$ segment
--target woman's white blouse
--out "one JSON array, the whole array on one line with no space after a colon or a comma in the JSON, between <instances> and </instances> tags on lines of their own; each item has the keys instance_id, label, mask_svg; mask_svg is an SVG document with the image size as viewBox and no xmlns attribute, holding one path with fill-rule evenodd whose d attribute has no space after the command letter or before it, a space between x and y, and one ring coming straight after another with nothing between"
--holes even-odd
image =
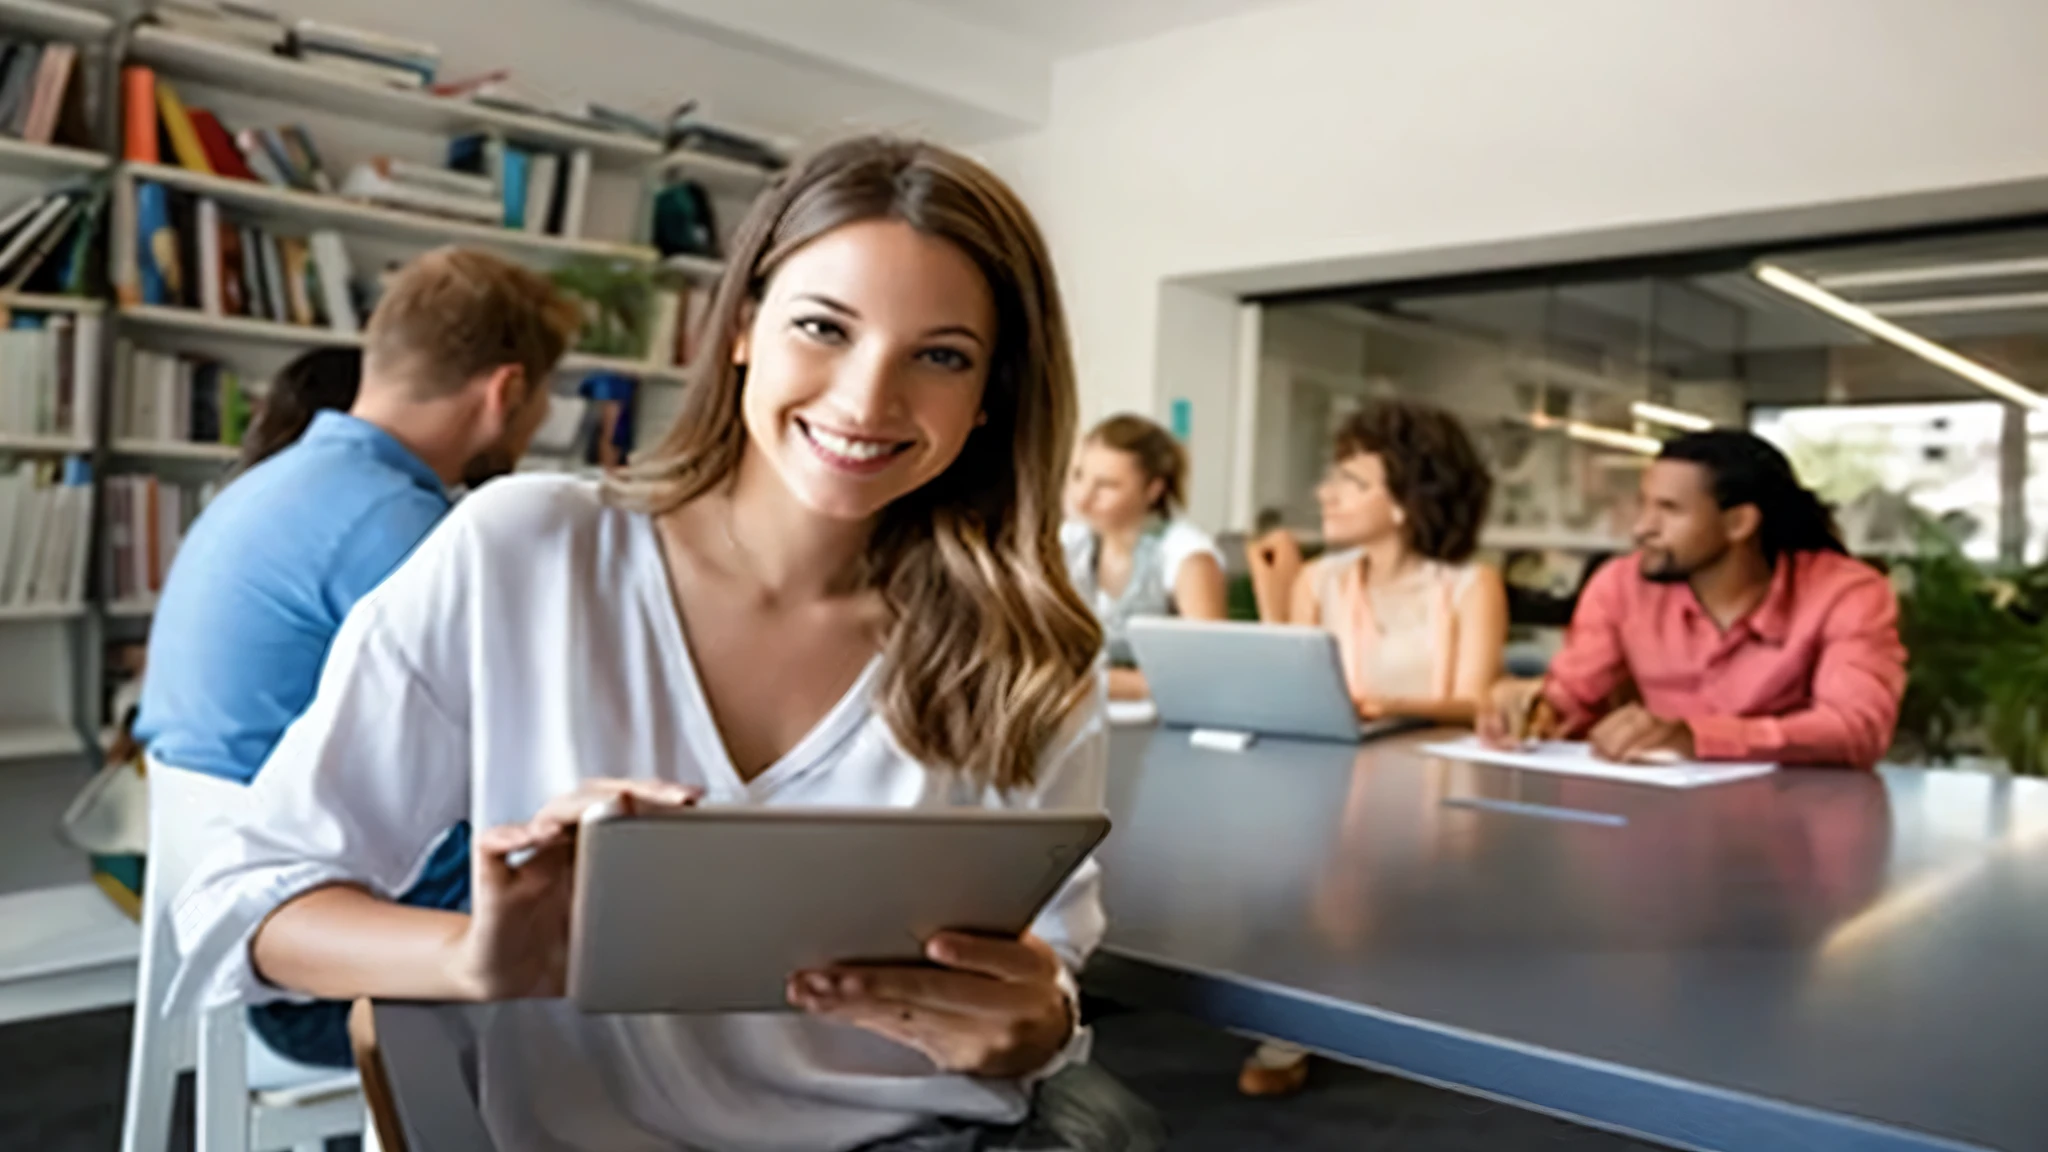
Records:
<instances>
[{"instance_id":1,"label":"woman's white blouse","mask_svg":"<svg viewBox=\"0 0 2048 1152\"><path fill-rule=\"evenodd\" d=\"M528 819L541 804L591 777L655 778L702 786L708 804L916 807L999 806L1100 810L1104 802L1107 738L1100 692L1046 752L1034 789L1007 797L967 787L910 759L869 705L878 662L792 751L748 783L729 762L693 668L651 519L604 503L594 482L520 476L496 482L464 501L389 581L359 603L337 636L312 706L289 730L250 788L248 809L175 900L174 924L185 961L174 1006L292 998L254 973L248 944L263 919L294 894L342 880L389 897L410 887L439 835L465 817L478 829ZM793 1014L706 1016L585 1016L564 1002L514 1002L479 1012L479 1086L486 1122L504 1152L841 1149L894 1134L934 1115L1012 1123L1027 1107L1025 1084L940 1074L919 1054L867 1033ZM1091 861L1063 889L1033 928L1075 972L1104 934L1097 866ZM1085 1053L1081 1035L1053 1067Z\"/></svg>"}]
</instances>

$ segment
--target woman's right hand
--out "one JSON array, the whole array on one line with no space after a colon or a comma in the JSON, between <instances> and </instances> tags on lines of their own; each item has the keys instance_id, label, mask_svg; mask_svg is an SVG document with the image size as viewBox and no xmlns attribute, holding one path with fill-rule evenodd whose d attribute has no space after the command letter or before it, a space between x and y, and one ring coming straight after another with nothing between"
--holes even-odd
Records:
<instances>
[{"instance_id":1,"label":"woman's right hand","mask_svg":"<svg viewBox=\"0 0 2048 1152\"><path fill-rule=\"evenodd\" d=\"M495 826L473 838L471 911L464 932L454 941L449 961L449 981L468 999L478 1001L558 997L564 994L576 830L585 812L597 804L616 804L629 813L693 806L702 793L697 789L664 781L597 779L547 803L526 823ZM510 859L522 853L529 854L516 866Z\"/></svg>"},{"instance_id":2,"label":"woman's right hand","mask_svg":"<svg viewBox=\"0 0 2048 1152\"><path fill-rule=\"evenodd\" d=\"M1293 533L1285 528L1276 528L1248 542L1246 548L1248 566L1255 572L1275 572L1288 573L1298 569L1302 563L1301 548Z\"/></svg>"}]
</instances>

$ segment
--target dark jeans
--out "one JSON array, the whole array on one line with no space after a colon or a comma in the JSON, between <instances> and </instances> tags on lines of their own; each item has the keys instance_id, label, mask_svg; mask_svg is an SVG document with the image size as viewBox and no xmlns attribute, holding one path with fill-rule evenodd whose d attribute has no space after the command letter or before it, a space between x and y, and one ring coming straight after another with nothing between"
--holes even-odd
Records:
<instances>
[{"instance_id":1,"label":"dark jeans","mask_svg":"<svg viewBox=\"0 0 2048 1152\"><path fill-rule=\"evenodd\" d=\"M249 1023L264 1043L283 1056L303 1064L346 1069L354 1064L347 1028L348 1002L318 1001L309 1003L275 1003L253 1006L248 1011ZM416 907L467 910L470 893L470 828L466 822L456 825L440 840L415 886L399 897L400 904Z\"/></svg>"},{"instance_id":2,"label":"dark jeans","mask_svg":"<svg viewBox=\"0 0 2048 1152\"><path fill-rule=\"evenodd\" d=\"M1030 1114L1022 1124L1001 1127L953 1121L934 1121L904 1134L865 1146L857 1152L1155 1152L1165 1146L1165 1129L1154 1111L1106 1072L1092 1064L1067 1067L1038 1086Z\"/></svg>"}]
</instances>

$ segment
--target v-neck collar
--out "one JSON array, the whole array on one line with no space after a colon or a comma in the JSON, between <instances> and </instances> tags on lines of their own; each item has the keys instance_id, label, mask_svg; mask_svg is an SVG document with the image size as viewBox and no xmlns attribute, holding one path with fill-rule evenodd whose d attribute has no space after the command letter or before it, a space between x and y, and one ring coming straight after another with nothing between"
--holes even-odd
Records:
<instances>
[{"instance_id":1,"label":"v-neck collar","mask_svg":"<svg viewBox=\"0 0 2048 1152\"><path fill-rule=\"evenodd\" d=\"M671 664L684 697L681 703L686 714L681 728L691 751L718 785L713 795L758 802L768 799L786 783L811 771L869 717L871 687L883 664L880 653L871 658L844 694L792 747L750 781L742 777L731 758L696 667L678 597L665 560L663 545L652 515L628 511L639 527L632 535L641 554L637 574L663 653Z\"/></svg>"}]
</instances>

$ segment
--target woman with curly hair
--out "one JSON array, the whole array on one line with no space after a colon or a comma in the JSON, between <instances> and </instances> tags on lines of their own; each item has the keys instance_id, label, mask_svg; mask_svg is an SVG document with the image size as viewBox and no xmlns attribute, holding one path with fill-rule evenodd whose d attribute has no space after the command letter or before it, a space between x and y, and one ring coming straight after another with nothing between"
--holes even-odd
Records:
<instances>
[{"instance_id":1,"label":"woman with curly hair","mask_svg":"<svg viewBox=\"0 0 2048 1152\"><path fill-rule=\"evenodd\" d=\"M1250 560L1262 620L1328 627L1338 638L1347 682L1363 719L1405 715L1450 724L1470 724L1488 684L1499 676L1507 624L1504 584L1496 570L1472 562L1491 489L1491 477L1462 426L1453 415L1427 404L1391 400L1374 403L1346 420L1335 437L1334 463L1317 491L1328 554L1308 566L1285 533L1271 533L1252 543Z\"/></svg>"},{"instance_id":2,"label":"woman with curly hair","mask_svg":"<svg viewBox=\"0 0 2048 1152\"><path fill-rule=\"evenodd\" d=\"M1472 562L1491 489L1491 477L1458 419L1438 407L1410 401L1386 400L1370 404L1344 422L1335 436L1334 463L1317 490L1327 555L1306 566L1291 535L1283 529L1259 537L1248 548L1260 616L1268 622L1319 625L1335 633L1348 686L1361 718L1414 717L1444 724L1469 725L1501 671L1508 619L1504 582L1496 569ZM1288 1045L1266 1044L1245 1062L1239 1088L1251 1095L1285 1094L1299 1088L1306 1076L1306 1054Z\"/></svg>"}]
</instances>

